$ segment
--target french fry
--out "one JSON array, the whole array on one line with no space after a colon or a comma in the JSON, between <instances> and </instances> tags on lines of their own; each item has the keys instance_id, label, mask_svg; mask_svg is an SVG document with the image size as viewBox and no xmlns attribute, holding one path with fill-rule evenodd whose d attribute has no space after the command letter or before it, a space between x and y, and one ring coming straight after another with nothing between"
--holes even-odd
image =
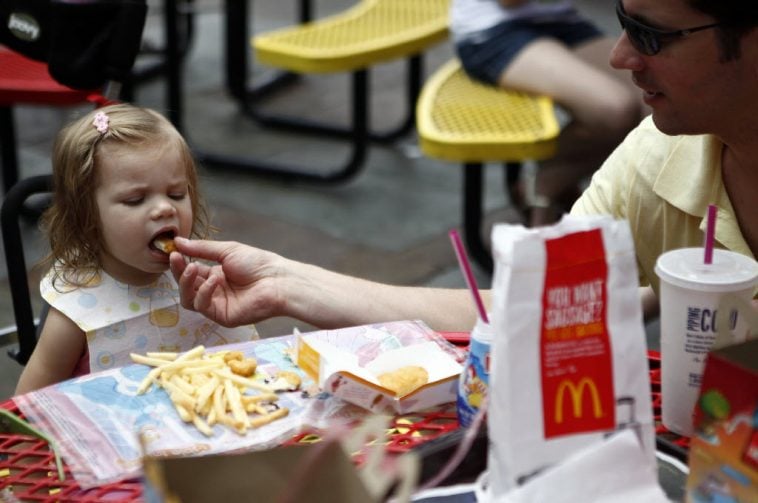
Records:
<instances>
[{"instance_id":1,"label":"french fry","mask_svg":"<svg viewBox=\"0 0 758 503\"><path fill-rule=\"evenodd\" d=\"M209 426L213 426L217 422L216 417L216 410L210 406L208 414L206 415L207 419L207 423ZM210 405L213 402L209 400L208 404Z\"/></svg>"},{"instance_id":2,"label":"french fry","mask_svg":"<svg viewBox=\"0 0 758 503\"><path fill-rule=\"evenodd\" d=\"M188 410L194 410L196 401L195 398L185 392L171 382L165 382L162 387L167 391L172 401L181 405Z\"/></svg>"},{"instance_id":3,"label":"french fry","mask_svg":"<svg viewBox=\"0 0 758 503\"><path fill-rule=\"evenodd\" d=\"M270 423L280 418L287 416L290 410L286 408L280 408L275 411L270 413L266 415L260 416L255 418L250 421L250 426L253 428L258 428L265 425Z\"/></svg>"},{"instance_id":4,"label":"french fry","mask_svg":"<svg viewBox=\"0 0 758 503\"><path fill-rule=\"evenodd\" d=\"M179 355L179 353L171 352L147 352L146 355L147 357L152 358L164 360L171 361L175 360Z\"/></svg>"},{"instance_id":5,"label":"french fry","mask_svg":"<svg viewBox=\"0 0 758 503\"><path fill-rule=\"evenodd\" d=\"M174 406L178 413L181 419L185 422L190 422L192 421L192 417L191 415L185 407L180 404L173 402Z\"/></svg>"},{"instance_id":6,"label":"french fry","mask_svg":"<svg viewBox=\"0 0 758 503\"><path fill-rule=\"evenodd\" d=\"M224 380L224 388L232 415L234 419L235 425L238 428L246 429L248 423L247 414L242 404L239 391L232 383L230 380Z\"/></svg>"},{"instance_id":7,"label":"french fry","mask_svg":"<svg viewBox=\"0 0 758 503\"><path fill-rule=\"evenodd\" d=\"M171 383L185 393L191 395L195 393L195 388L189 382L178 375L174 374L171 377L169 381Z\"/></svg>"},{"instance_id":8,"label":"french fry","mask_svg":"<svg viewBox=\"0 0 758 503\"><path fill-rule=\"evenodd\" d=\"M133 362L155 367L160 366L166 363L171 360L166 360L154 357L148 356L150 355L145 356L133 353L131 353L130 356Z\"/></svg>"},{"instance_id":9,"label":"french fry","mask_svg":"<svg viewBox=\"0 0 758 503\"><path fill-rule=\"evenodd\" d=\"M208 437L213 436L213 430L209 426L199 415L193 414L192 417L192 421L195 427L202 433Z\"/></svg>"},{"instance_id":10,"label":"french fry","mask_svg":"<svg viewBox=\"0 0 758 503\"><path fill-rule=\"evenodd\" d=\"M226 405L224 395L224 389L222 386L218 386L214 391L213 395L213 399L214 409L216 413L216 420L221 421L226 415Z\"/></svg>"},{"instance_id":11,"label":"french fry","mask_svg":"<svg viewBox=\"0 0 758 503\"><path fill-rule=\"evenodd\" d=\"M219 383L219 379L214 375L202 385L197 389L197 393L196 408L198 411L204 407L209 400L213 394L214 390L218 387Z\"/></svg>"},{"instance_id":12,"label":"french fry","mask_svg":"<svg viewBox=\"0 0 758 503\"><path fill-rule=\"evenodd\" d=\"M278 396L274 393L264 393L257 395L253 396L249 395L243 395L241 398L244 405L246 406L250 404L256 404L260 402L274 402L278 400Z\"/></svg>"},{"instance_id":13,"label":"french fry","mask_svg":"<svg viewBox=\"0 0 758 503\"><path fill-rule=\"evenodd\" d=\"M225 367L221 369L213 369L212 372L223 379L227 379L237 384L267 393L273 393L274 391L272 388L252 379L239 376L233 373Z\"/></svg>"},{"instance_id":14,"label":"french fry","mask_svg":"<svg viewBox=\"0 0 758 503\"><path fill-rule=\"evenodd\" d=\"M190 423L205 436L212 436L214 432L212 427L216 424L221 424L243 435L251 428L257 428L289 414L286 408L271 410L278 397L271 388L250 377L239 375L240 369L231 367L255 362L255 358L248 358L240 351L223 351L207 354L203 346L199 346L181 354L170 352L149 352L144 355L131 354L133 362L153 367L139 385L137 393L143 393L155 385L165 390L182 421ZM258 393L250 396L249 391Z\"/></svg>"}]
</instances>

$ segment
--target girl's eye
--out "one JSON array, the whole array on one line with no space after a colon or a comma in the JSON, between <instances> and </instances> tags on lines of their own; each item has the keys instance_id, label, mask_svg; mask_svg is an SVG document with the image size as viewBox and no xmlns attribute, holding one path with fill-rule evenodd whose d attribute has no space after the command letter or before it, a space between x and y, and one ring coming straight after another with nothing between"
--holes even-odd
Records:
<instances>
[{"instance_id":1,"label":"girl's eye","mask_svg":"<svg viewBox=\"0 0 758 503\"><path fill-rule=\"evenodd\" d=\"M171 194L169 197L174 200L180 201L184 199L186 199L185 198L187 194L185 193L177 193L175 194Z\"/></svg>"},{"instance_id":2,"label":"girl's eye","mask_svg":"<svg viewBox=\"0 0 758 503\"><path fill-rule=\"evenodd\" d=\"M144 199L145 198L139 197L137 198L133 198L125 200L124 200L123 204L127 205L128 206L136 206L142 203Z\"/></svg>"}]
</instances>

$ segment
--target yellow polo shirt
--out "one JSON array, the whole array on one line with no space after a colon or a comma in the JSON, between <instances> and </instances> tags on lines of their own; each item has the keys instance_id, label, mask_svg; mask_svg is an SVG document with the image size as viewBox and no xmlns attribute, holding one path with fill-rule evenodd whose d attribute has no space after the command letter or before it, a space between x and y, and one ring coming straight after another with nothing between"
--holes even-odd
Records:
<instances>
[{"instance_id":1,"label":"yellow polo shirt","mask_svg":"<svg viewBox=\"0 0 758 503\"><path fill-rule=\"evenodd\" d=\"M572 208L572 214L609 214L629 221L635 244L641 284L651 284L657 295L659 283L653 267L660 254L671 249L703 246L707 208L712 202L718 206L718 216L716 226L716 246L727 249L755 258L742 235L732 206L722 181L721 170L721 152L723 145L717 138L708 135L690 136L668 136L659 131L649 116L637 127L611 155L593 177L590 186Z\"/></svg>"}]
</instances>

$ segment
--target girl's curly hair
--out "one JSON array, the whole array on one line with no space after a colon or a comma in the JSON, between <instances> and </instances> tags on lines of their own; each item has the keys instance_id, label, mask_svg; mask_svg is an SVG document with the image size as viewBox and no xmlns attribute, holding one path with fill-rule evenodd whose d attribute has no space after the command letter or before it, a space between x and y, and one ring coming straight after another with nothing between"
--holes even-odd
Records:
<instances>
[{"instance_id":1,"label":"girl's curly hair","mask_svg":"<svg viewBox=\"0 0 758 503\"><path fill-rule=\"evenodd\" d=\"M163 116L152 110L127 104L116 104L94 110L63 128L57 136L53 149L53 187L52 204L42 216L41 227L48 237L51 251L42 264L53 269L52 285L62 282L67 286L84 286L96 276L102 265L100 258L104 245L95 194L98 182L99 149L104 145L138 149L158 145L175 145L180 151L182 160L186 167L189 193L193 214L192 237L207 238L213 230L209 222L208 211L199 192L197 168L189 147L175 127ZM108 129L102 133L92 124L97 112L104 112L108 118Z\"/></svg>"}]
</instances>

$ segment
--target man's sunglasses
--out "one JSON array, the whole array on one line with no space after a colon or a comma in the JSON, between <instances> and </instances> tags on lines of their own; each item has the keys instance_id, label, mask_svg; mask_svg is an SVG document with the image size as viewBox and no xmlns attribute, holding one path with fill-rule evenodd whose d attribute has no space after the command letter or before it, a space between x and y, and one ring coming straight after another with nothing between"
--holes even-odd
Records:
<instances>
[{"instance_id":1,"label":"man's sunglasses","mask_svg":"<svg viewBox=\"0 0 758 503\"><path fill-rule=\"evenodd\" d=\"M721 23L716 23L674 31L663 31L646 25L630 17L625 13L621 0L617 0L616 7L616 12L620 23L622 27L626 32L631 43L640 53L650 56L656 55L662 48L664 44L681 37L685 37L695 32L712 28L719 26Z\"/></svg>"}]
</instances>

